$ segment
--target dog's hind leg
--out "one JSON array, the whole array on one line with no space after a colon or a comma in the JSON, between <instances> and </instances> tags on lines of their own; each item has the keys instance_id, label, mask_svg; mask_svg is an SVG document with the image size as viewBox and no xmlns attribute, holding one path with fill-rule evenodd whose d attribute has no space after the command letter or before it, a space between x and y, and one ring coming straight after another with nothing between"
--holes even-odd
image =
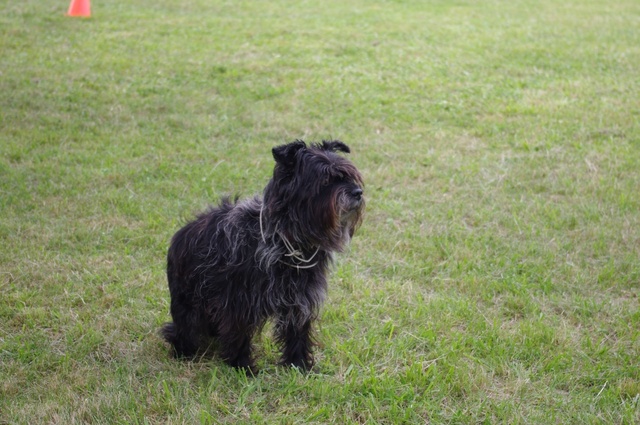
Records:
<instances>
[{"instance_id":1,"label":"dog's hind leg","mask_svg":"<svg viewBox=\"0 0 640 425\"><path fill-rule=\"evenodd\" d=\"M199 318L193 317L194 313L184 306L179 303L176 299L172 299L171 306L171 314L174 322L165 324L161 331L162 336L173 346L175 356L179 358L190 358L195 356L199 347Z\"/></svg>"}]
</instances>

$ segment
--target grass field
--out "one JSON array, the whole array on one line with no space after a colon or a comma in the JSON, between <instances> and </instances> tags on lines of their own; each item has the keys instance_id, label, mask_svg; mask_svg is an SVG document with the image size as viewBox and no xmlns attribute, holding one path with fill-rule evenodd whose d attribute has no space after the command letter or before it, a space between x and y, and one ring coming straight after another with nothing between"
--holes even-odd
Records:
<instances>
[{"instance_id":1,"label":"grass field","mask_svg":"<svg viewBox=\"0 0 640 425\"><path fill-rule=\"evenodd\" d=\"M562 424L640 424L640 3L636 0L498 0L242 1L94 0L91 19L66 18L67 1L0 1L0 423L129 423ZM316 372L308 375L275 366L279 355L267 328L259 343L261 375L253 379L229 369L216 358L190 363L174 361L156 331L169 318L164 259L170 236L188 219L224 194L249 196L262 190L272 171L271 147L300 137L308 141L339 137L352 147L351 157L366 178L366 220L347 253L338 258L321 318Z\"/></svg>"}]
</instances>

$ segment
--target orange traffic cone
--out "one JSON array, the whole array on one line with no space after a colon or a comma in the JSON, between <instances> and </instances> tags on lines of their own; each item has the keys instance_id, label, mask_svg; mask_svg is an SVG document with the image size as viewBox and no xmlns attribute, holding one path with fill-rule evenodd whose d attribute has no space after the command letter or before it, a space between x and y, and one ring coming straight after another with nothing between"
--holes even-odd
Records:
<instances>
[{"instance_id":1,"label":"orange traffic cone","mask_svg":"<svg viewBox=\"0 0 640 425\"><path fill-rule=\"evenodd\" d=\"M66 16L81 17L90 17L90 0L71 0L71 2Z\"/></svg>"}]
</instances>

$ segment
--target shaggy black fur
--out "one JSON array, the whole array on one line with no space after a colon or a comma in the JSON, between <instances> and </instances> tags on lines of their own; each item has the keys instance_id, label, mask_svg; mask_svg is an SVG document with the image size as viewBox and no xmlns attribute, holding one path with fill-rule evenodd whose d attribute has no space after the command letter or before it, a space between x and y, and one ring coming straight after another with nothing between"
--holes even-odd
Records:
<instances>
[{"instance_id":1,"label":"shaggy black fur","mask_svg":"<svg viewBox=\"0 0 640 425\"><path fill-rule=\"evenodd\" d=\"M339 141L326 141L308 146L301 140L272 149L276 163L273 175L262 196L238 202L224 198L220 205L202 214L175 233L169 249L167 268L173 323L167 323L162 330L163 336L173 347L177 357L193 357L213 339L224 361L232 366L256 372L252 351L252 339L269 318L273 318L276 339L282 349L281 363L307 370L313 366L313 324L326 292L326 273L334 252L343 250L361 221L364 206L362 178L355 166L337 152L349 153L348 146Z\"/></svg>"}]
</instances>

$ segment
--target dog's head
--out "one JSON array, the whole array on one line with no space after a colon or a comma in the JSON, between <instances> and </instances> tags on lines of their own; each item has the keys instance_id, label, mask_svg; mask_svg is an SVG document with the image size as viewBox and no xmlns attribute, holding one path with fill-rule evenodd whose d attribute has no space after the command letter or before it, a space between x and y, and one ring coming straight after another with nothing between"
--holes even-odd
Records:
<instances>
[{"instance_id":1,"label":"dog's head","mask_svg":"<svg viewBox=\"0 0 640 425\"><path fill-rule=\"evenodd\" d=\"M349 147L341 141L325 141L307 146L305 142L298 140L291 143L273 148L272 152L276 162L273 177L265 189L264 203L271 220L277 223L279 231L299 243L314 245L327 250L341 250L361 223L365 204L363 196L363 180L357 168L347 159L338 153L350 153Z\"/></svg>"}]
</instances>

